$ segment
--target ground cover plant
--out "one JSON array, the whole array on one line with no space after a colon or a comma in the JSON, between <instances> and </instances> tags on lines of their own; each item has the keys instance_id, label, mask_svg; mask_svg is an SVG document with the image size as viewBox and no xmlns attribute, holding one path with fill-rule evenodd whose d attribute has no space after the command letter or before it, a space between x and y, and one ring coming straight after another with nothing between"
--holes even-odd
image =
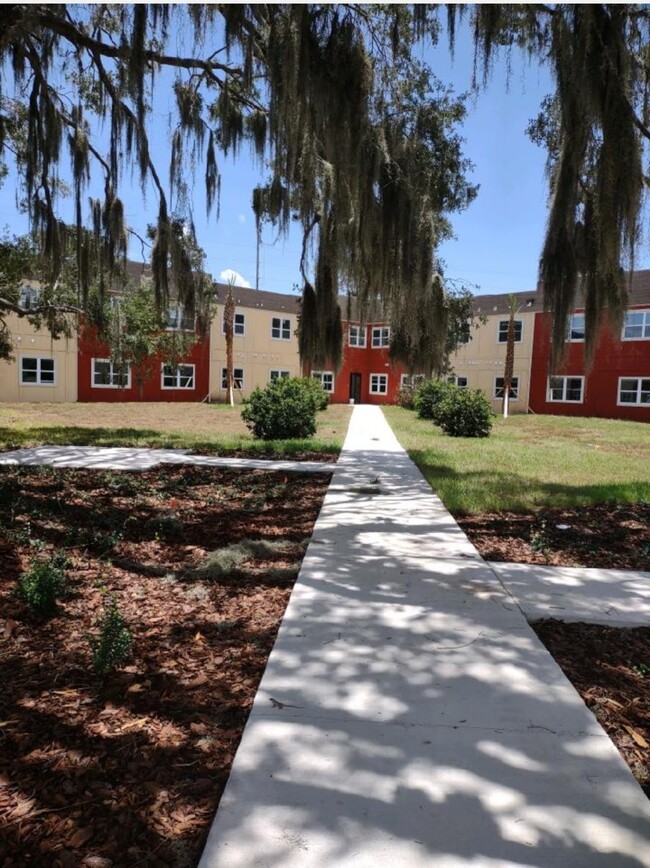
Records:
<instances>
[{"instance_id":1,"label":"ground cover plant","mask_svg":"<svg viewBox=\"0 0 650 868\"><path fill-rule=\"evenodd\" d=\"M128 446L189 449L202 454L272 457L295 459L335 460L343 443L351 412L348 406L334 405L317 414L315 437L298 440L255 440L241 417L241 408L220 404L176 403L143 403L94 404L72 403L4 404L0 406L0 450L42 445L111 446Z\"/></svg>"},{"instance_id":2,"label":"ground cover plant","mask_svg":"<svg viewBox=\"0 0 650 868\"><path fill-rule=\"evenodd\" d=\"M8 866L171 866L196 865L330 476L172 466L142 474L26 467L0 469L0 658L3 662L3 689L0 695L0 864ZM65 556L65 593L56 597L56 608L47 619L40 618L14 590L33 562L47 563L55 551Z\"/></svg>"},{"instance_id":3,"label":"ground cover plant","mask_svg":"<svg viewBox=\"0 0 650 868\"><path fill-rule=\"evenodd\" d=\"M542 416L511 416L507 421L497 417L490 439L478 441L448 440L427 421L417 419L414 413L398 408L384 408L397 437L483 557L494 561L650 571L650 463L647 459L650 430L646 424L621 421ZM628 629L547 621L532 626L612 739L646 793L650 796L650 629Z\"/></svg>"}]
</instances>

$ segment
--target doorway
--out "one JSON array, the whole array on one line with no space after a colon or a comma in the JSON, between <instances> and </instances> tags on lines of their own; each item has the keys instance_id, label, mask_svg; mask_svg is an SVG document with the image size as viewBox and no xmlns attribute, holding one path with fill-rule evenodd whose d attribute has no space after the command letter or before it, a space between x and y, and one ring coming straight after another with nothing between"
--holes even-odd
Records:
<instances>
[{"instance_id":1,"label":"doorway","mask_svg":"<svg viewBox=\"0 0 650 868\"><path fill-rule=\"evenodd\" d=\"M361 373L350 373L350 387L349 396L350 400L354 400L355 405L361 403Z\"/></svg>"}]
</instances>

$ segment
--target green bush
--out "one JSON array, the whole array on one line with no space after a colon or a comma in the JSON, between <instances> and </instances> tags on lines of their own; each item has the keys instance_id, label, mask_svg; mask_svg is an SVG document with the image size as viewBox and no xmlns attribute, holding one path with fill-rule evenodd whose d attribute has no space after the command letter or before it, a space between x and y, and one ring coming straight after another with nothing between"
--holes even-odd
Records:
<instances>
[{"instance_id":1,"label":"green bush","mask_svg":"<svg viewBox=\"0 0 650 868\"><path fill-rule=\"evenodd\" d=\"M56 553L46 561L40 560L32 561L28 570L20 578L15 592L19 598L26 602L32 612L39 617L44 618L53 614L56 608L56 600L64 593L66 580L65 571L68 561L63 553Z\"/></svg>"},{"instance_id":2,"label":"green bush","mask_svg":"<svg viewBox=\"0 0 650 868\"><path fill-rule=\"evenodd\" d=\"M304 378L286 378L273 380L264 389L256 388L244 403L242 410L242 417L248 427L256 438L266 440L306 438L314 435L316 428L316 404L315 391L306 385Z\"/></svg>"},{"instance_id":3,"label":"green bush","mask_svg":"<svg viewBox=\"0 0 650 868\"><path fill-rule=\"evenodd\" d=\"M329 396L319 381L313 377L307 377L303 378L296 378L303 383L308 390L313 395L315 406L317 411L322 411L327 408L329 401Z\"/></svg>"},{"instance_id":4,"label":"green bush","mask_svg":"<svg viewBox=\"0 0 650 868\"><path fill-rule=\"evenodd\" d=\"M438 404L452 391L457 388L441 380L428 380L418 385L415 393L414 406L418 416L423 419L436 420L436 411Z\"/></svg>"},{"instance_id":5,"label":"green bush","mask_svg":"<svg viewBox=\"0 0 650 868\"><path fill-rule=\"evenodd\" d=\"M405 409L411 410L415 409L415 400L419 384L415 384L411 382L407 382L401 386L397 393L396 399L399 406Z\"/></svg>"},{"instance_id":6,"label":"green bush","mask_svg":"<svg viewBox=\"0 0 650 868\"><path fill-rule=\"evenodd\" d=\"M92 654L93 668L96 674L103 676L114 669L130 657L132 642L132 636L117 605L116 597L112 593L99 620L99 635L89 637Z\"/></svg>"},{"instance_id":7,"label":"green bush","mask_svg":"<svg viewBox=\"0 0 650 868\"><path fill-rule=\"evenodd\" d=\"M438 404L435 411L435 421L447 435L458 437L489 437L492 425L492 414L490 404L485 395L479 390L460 389L452 386L449 391Z\"/></svg>"}]
</instances>

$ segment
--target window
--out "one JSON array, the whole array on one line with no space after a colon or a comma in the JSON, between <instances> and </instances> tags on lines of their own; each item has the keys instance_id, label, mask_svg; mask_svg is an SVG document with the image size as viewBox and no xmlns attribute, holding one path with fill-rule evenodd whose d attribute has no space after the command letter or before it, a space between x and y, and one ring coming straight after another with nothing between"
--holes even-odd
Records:
<instances>
[{"instance_id":1,"label":"window","mask_svg":"<svg viewBox=\"0 0 650 868\"><path fill-rule=\"evenodd\" d=\"M348 331L348 343L349 347L366 348L366 327L358 325L350 325Z\"/></svg>"},{"instance_id":2,"label":"window","mask_svg":"<svg viewBox=\"0 0 650 868\"><path fill-rule=\"evenodd\" d=\"M584 377L578 377L554 376L549 378L547 400L550 402L565 402L582 403L583 399L583 395Z\"/></svg>"},{"instance_id":3,"label":"window","mask_svg":"<svg viewBox=\"0 0 650 868\"><path fill-rule=\"evenodd\" d=\"M617 403L620 405L650 405L650 378L619 378L618 395L618 399Z\"/></svg>"},{"instance_id":4,"label":"window","mask_svg":"<svg viewBox=\"0 0 650 868\"><path fill-rule=\"evenodd\" d=\"M126 365L120 366L116 366L110 359L92 359L92 388L130 388L131 384L131 379L130 366Z\"/></svg>"},{"instance_id":5,"label":"window","mask_svg":"<svg viewBox=\"0 0 650 868\"><path fill-rule=\"evenodd\" d=\"M644 310L628 311L626 315L623 328L622 339L627 340L650 339L650 309Z\"/></svg>"},{"instance_id":6,"label":"window","mask_svg":"<svg viewBox=\"0 0 650 868\"><path fill-rule=\"evenodd\" d=\"M585 338L585 318L584 314L574 314L569 316L568 320L567 335L567 340L571 342L584 342Z\"/></svg>"},{"instance_id":7,"label":"window","mask_svg":"<svg viewBox=\"0 0 650 868\"><path fill-rule=\"evenodd\" d=\"M273 317L272 320L271 335L272 339L291 340L291 320L288 318L285 319L277 317Z\"/></svg>"},{"instance_id":8,"label":"window","mask_svg":"<svg viewBox=\"0 0 650 868\"><path fill-rule=\"evenodd\" d=\"M387 394L388 375L384 374L370 374L370 394L374 394L383 395Z\"/></svg>"},{"instance_id":9,"label":"window","mask_svg":"<svg viewBox=\"0 0 650 868\"><path fill-rule=\"evenodd\" d=\"M233 334L236 336L245 336L245 315L242 313L234 313ZM225 334L225 324L222 320L222 333Z\"/></svg>"},{"instance_id":10,"label":"window","mask_svg":"<svg viewBox=\"0 0 650 868\"><path fill-rule=\"evenodd\" d=\"M375 348L388 347L390 344L390 327L372 327L372 347Z\"/></svg>"},{"instance_id":11,"label":"window","mask_svg":"<svg viewBox=\"0 0 650 868\"><path fill-rule=\"evenodd\" d=\"M271 369L270 372L269 380L272 381L279 379L283 379L291 377L290 371L286 370Z\"/></svg>"},{"instance_id":12,"label":"window","mask_svg":"<svg viewBox=\"0 0 650 868\"><path fill-rule=\"evenodd\" d=\"M195 326L194 315L192 311L187 311L183 308L178 306L168 307L166 314L166 330L195 331Z\"/></svg>"},{"instance_id":13,"label":"window","mask_svg":"<svg viewBox=\"0 0 650 868\"><path fill-rule=\"evenodd\" d=\"M334 376L332 372L312 371L312 377L319 381L324 391L332 394L334 390Z\"/></svg>"},{"instance_id":14,"label":"window","mask_svg":"<svg viewBox=\"0 0 650 868\"><path fill-rule=\"evenodd\" d=\"M20 306L26 310L30 310L38 306L40 299L40 290L29 285L25 285L21 287L20 296Z\"/></svg>"},{"instance_id":15,"label":"window","mask_svg":"<svg viewBox=\"0 0 650 868\"><path fill-rule=\"evenodd\" d=\"M414 386L423 381L425 378L423 374L418 374L412 375L406 374L402 374L400 380L400 387L409 386Z\"/></svg>"},{"instance_id":16,"label":"window","mask_svg":"<svg viewBox=\"0 0 650 868\"><path fill-rule=\"evenodd\" d=\"M194 389L195 369L195 365L179 364L178 366L166 365L162 365L162 389Z\"/></svg>"},{"instance_id":17,"label":"window","mask_svg":"<svg viewBox=\"0 0 650 868\"><path fill-rule=\"evenodd\" d=\"M507 343L508 329L509 320L499 320L498 343ZM523 324L523 320L514 320L514 335L515 343L521 342L522 338Z\"/></svg>"},{"instance_id":18,"label":"window","mask_svg":"<svg viewBox=\"0 0 650 868\"><path fill-rule=\"evenodd\" d=\"M243 389L244 377L244 368L233 368L233 387L241 391ZM222 390L228 390L227 372L227 368L223 367L222 370L222 381L221 386Z\"/></svg>"},{"instance_id":19,"label":"window","mask_svg":"<svg viewBox=\"0 0 650 868\"><path fill-rule=\"evenodd\" d=\"M447 382L460 388L468 388L468 380L467 376L462 376L452 375L447 378Z\"/></svg>"},{"instance_id":20,"label":"window","mask_svg":"<svg viewBox=\"0 0 650 868\"><path fill-rule=\"evenodd\" d=\"M34 357L21 357L20 381L22 385L38 385L53 386L55 383L55 360L52 358Z\"/></svg>"},{"instance_id":21,"label":"window","mask_svg":"<svg viewBox=\"0 0 650 868\"><path fill-rule=\"evenodd\" d=\"M494 399L503 399L504 395L504 377L495 377L494 394ZM518 400L519 381L518 377L513 376L511 381L510 400Z\"/></svg>"}]
</instances>

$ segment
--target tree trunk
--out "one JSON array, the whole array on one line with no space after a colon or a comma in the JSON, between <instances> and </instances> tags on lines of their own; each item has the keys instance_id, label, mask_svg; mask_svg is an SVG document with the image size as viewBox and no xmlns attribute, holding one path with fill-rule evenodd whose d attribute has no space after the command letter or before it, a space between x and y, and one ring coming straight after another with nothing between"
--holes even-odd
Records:
<instances>
[{"instance_id":1,"label":"tree trunk","mask_svg":"<svg viewBox=\"0 0 650 868\"><path fill-rule=\"evenodd\" d=\"M229 285L228 291L225 302L224 313L224 326L226 345L226 379L228 400L231 406L234 406L234 365L233 354L234 320L235 306L232 291L232 285Z\"/></svg>"},{"instance_id":2,"label":"tree trunk","mask_svg":"<svg viewBox=\"0 0 650 868\"><path fill-rule=\"evenodd\" d=\"M508 418L514 366L515 338L515 317L517 312L516 303L516 296L510 295L510 311L508 325L503 390L503 417Z\"/></svg>"}]
</instances>

